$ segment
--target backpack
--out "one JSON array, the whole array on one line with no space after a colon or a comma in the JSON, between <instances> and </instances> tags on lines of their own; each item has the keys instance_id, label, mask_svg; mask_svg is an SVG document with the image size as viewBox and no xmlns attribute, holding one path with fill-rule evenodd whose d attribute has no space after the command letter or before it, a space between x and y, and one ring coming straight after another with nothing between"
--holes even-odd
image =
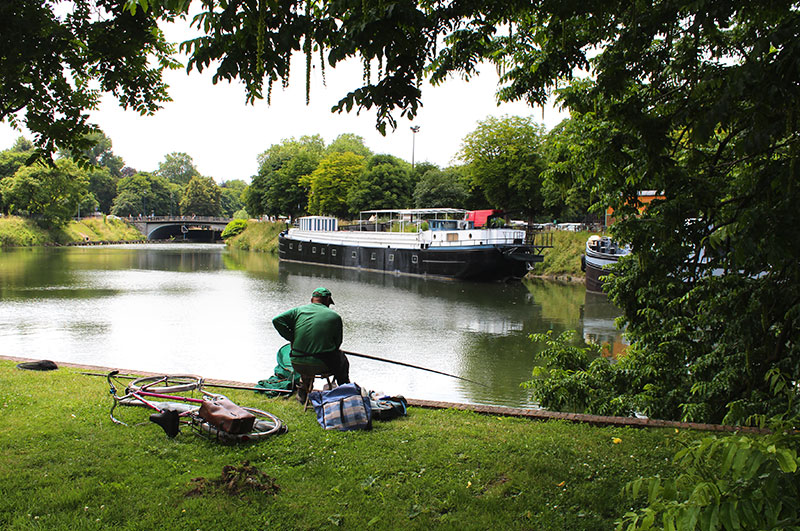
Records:
<instances>
[{"instance_id":1,"label":"backpack","mask_svg":"<svg viewBox=\"0 0 800 531\"><path fill-rule=\"evenodd\" d=\"M402 396L376 396L376 393L370 392L370 403L372 411L372 418L376 420L390 420L407 414L407 400Z\"/></svg>"},{"instance_id":2,"label":"backpack","mask_svg":"<svg viewBox=\"0 0 800 531\"><path fill-rule=\"evenodd\" d=\"M370 429L372 419L370 401L368 393L355 383L348 383L326 391L313 391L309 393L309 400L313 406L317 416L318 423L326 430L331 430L335 429L345 431L360 429Z\"/></svg>"}]
</instances>

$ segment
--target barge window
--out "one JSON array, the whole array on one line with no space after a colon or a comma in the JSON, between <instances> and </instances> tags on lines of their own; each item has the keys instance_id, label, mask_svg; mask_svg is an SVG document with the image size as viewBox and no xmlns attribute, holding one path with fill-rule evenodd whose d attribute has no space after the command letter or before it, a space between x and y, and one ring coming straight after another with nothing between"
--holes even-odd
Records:
<instances>
[{"instance_id":1,"label":"barge window","mask_svg":"<svg viewBox=\"0 0 800 531\"><path fill-rule=\"evenodd\" d=\"M325 248L323 247L321 248L320 249L320 253L321 255L325 255Z\"/></svg>"},{"instance_id":2,"label":"barge window","mask_svg":"<svg viewBox=\"0 0 800 531\"><path fill-rule=\"evenodd\" d=\"M371 261L375 261L376 259L376 253L371 253L370 261L371 259Z\"/></svg>"},{"instance_id":3,"label":"barge window","mask_svg":"<svg viewBox=\"0 0 800 531\"><path fill-rule=\"evenodd\" d=\"M413 264L417 264L418 262L418 255L412 255L412 262Z\"/></svg>"},{"instance_id":4,"label":"barge window","mask_svg":"<svg viewBox=\"0 0 800 531\"><path fill-rule=\"evenodd\" d=\"M301 251L302 249L302 245L300 242L298 245L298 251Z\"/></svg>"},{"instance_id":5,"label":"barge window","mask_svg":"<svg viewBox=\"0 0 800 531\"><path fill-rule=\"evenodd\" d=\"M331 256L335 256L334 257L337 255L337 251L336 249L332 249L331 252Z\"/></svg>"},{"instance_id":6,"label":"barge window","mask_svg":"<svg viewBox=\"0 0 800 531\"><path fill-rule=\"evenodd\" d=\"M289 249L292 250L293 250L293 245L291 242L289 245Z\"/></svg>"},{"instance_id":7,"label":"barge window","mask_svg":"<svg viewBox=\"0 0 800 531\"><path fill-rule=\"evenodd\" d=\"M394 254L390 254L388 258L389 263L394 261Z\"/></svg>"},{"instance_id":8,"label":"barge window","mask_svg":"<svg viewBox=\"0 0 800 531\"><path fill-rule=\"evenodd\" d=\"M355 259L357 258L357 253L356 251L352 251L352 258Z\"/></svg>"},{"instance_id":9,"label":"barge window","mask_svg":"<svg viewBox=\"0 0 800 531\"><path fill-rule=\"evenodd\" d=\"M317 248L316 247L312 247L312 254L316 254L317 250Z\"/></svg>"}]
</instances>

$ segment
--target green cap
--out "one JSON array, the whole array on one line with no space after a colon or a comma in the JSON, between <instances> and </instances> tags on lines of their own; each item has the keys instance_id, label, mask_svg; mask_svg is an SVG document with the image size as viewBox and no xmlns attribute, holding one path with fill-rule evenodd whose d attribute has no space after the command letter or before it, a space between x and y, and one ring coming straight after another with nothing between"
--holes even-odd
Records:
<instances>
[{"instance_id":1,"label":"green cap","mask_svg":"<svg viewBox=\"0 0 800 531\"><path fill-rule=\"evenodd\" d=\"M320 287L316 289L312 292L312 297L330 297L331 299L331 303L333 304L332 296L330 290L324 287Z\"/></svg>"}]
</instances>

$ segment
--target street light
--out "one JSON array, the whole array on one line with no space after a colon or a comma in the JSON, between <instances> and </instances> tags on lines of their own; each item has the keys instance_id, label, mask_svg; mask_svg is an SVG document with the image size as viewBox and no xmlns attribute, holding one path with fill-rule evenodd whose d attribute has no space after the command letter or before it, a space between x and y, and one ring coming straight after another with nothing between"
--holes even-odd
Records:
<instances>
[{"instance_id":1,"label":"street light","mask_svg":"<svg viewBox=\"0 0 800 531\"><path fill-rule=\"evenodd\" d=\"M414 170L415 160L415 141L416 133L418 133L420 129L420 128L420 125L412 126L410 128L412 132L412 171Z\"/></svg>"}]
</instances>

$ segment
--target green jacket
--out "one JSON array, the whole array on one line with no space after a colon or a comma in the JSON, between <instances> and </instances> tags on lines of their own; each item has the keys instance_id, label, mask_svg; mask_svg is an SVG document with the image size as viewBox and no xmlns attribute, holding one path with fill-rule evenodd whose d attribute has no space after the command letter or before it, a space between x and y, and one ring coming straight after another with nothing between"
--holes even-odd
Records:
<instances>
[{"instance_id":1,"label":"green jacket","mask_svg":"<svg viewBox=\"0 0 800 531\"><path fill-rule=\"evenodd\" d=\"M343 337L343 330L341 317L322 303L311 303L284 312L273 318L273 325L280 335L292 344L292 356L313 355L324 355L338 351L341 345Z\"/></svg>"}]
</instances>

